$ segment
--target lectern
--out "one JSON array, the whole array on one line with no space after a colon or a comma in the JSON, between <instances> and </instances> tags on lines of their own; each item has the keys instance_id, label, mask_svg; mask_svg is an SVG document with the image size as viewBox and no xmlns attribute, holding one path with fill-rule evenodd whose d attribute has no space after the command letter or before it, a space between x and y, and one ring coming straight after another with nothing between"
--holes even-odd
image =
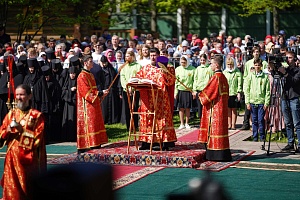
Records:
<instances>
[{"instance_id":1,"label":"lectern","mask_svg":"<svg viewBox=\"0 0 300 200\"><path fill-rule=\"evenodd\" d=\"M137 137L142 136L150 136L151 140L150 147L150 154L152 154L152 150L154 137L155 136L159 139L160 151L162 151L162 138L161 134L162 130L158 130L158 125L156 113L158 108L157 109L158 92L161 88L158 85L151 81L142 80L135 82L129 83L126 85L128 100L130 111L130 125L129 129L128 140L127 153L129 153L131 138L133 135L134 137L135 145L137 150L138 150ZM150 91L151 95L152 101L154 105L153 111L143 112L139 111L135 112L134 109L136 91L143 91L145 90ZM135 129L133 116L137 114L138 115L143 114L148 115L152 115L153 119L151 126L150 132L145 133L139 132ZM131 102L131 100L129 92L129 87L131 87L131 91L133 91L133 97Z\"/></svg>"}]
</instances>

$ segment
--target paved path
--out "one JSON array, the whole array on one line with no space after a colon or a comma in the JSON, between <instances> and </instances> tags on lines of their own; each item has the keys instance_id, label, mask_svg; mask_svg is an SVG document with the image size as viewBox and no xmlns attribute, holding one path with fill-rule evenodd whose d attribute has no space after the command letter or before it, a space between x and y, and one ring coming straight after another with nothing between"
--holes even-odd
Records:
<instances>
[{"instance_id":1,"label":"paved path","mask_svg":"<svg viewBox=\"0 0 300 200\"><path fill-rule=\"evenodd\" d=\"M265 147L266 150L262 150L261 148L263 144L263 142L259 142L245 141L245 139L249 138L252 134L251 130L244 131L236 129L235 131L231 130L229 131L229 135L235 133L235 134L230 137L230 148L233 149L249 150L253 150L255 151L254 155L264 157L279 157L291 159L300 159L300 154L295 154L287 152L281 152L281 149L285 147L286 143L271 142L269 155L267 155L268 143L269 142L266 142ZM237 127L241 127L242 125L243 120L243 116L239 116L237 122Z\"/></svg>"}]
</instances>

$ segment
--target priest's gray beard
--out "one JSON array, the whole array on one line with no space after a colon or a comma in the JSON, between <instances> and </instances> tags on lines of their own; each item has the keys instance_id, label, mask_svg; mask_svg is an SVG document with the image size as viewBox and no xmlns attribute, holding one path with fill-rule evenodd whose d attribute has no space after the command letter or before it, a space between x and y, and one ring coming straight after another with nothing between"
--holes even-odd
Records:
<instances>
[{"instance_id":1,"label":"priest's gray beard","mask_svg":"<svg viewBox=\"0 0 300 200\"><path fill-rule=\"evenodd\" d=\"M21 110L23 111L27 109L25 108L28 108L29 104L29 101L24 102L18 101L16 107Z\"/></svg>"}]
</instances>

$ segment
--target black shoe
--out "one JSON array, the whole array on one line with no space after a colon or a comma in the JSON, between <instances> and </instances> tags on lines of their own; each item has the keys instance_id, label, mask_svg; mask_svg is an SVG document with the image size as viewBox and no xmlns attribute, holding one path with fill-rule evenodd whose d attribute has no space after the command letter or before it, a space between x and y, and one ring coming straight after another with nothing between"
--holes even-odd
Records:
<instances>
[{"instance_id":1,"label":"black shoe","mask_svg":"<svg viewBox=\"0 0 300 200\"><path fill-rule=\"evenodd\" d=\"M143 146L139 147L139 150L150 150L150 145L141 145Z\"/></svg>"},{"instance_id":2,"label":"black shoe","mask_svg":"<svg viewBox=\"0 0 300 200\"><path fill-rule=\"evenodd\" d=\"M92 149L100 149L101 147L101 145L93 147L90 148Z\"/></svg>"},{"instance_id":3,"label":"black shoe","mask_svg":"<svg viewBox=\"0 0 300 200\"><path fill-rule=\"evenodd\" d=\"M289 145L289 144L285 146L282 150L283 151L287 151L294 150L294 146L293 145Z\"/></svg>"},{"instance_id":4,"label":"black shoe","mask_svg":"<svg viewBox=\"0 0 300 200\"><path fill-rule=\"evenodd\" d=\"M244 125L239 129L242 130L250 130L250 126Z\"/></svg>"},{"instance_id":5,"label":"black shoe","mask_svg":"<svg viewBox=\"0 0 300 200\"><path fill-rule=\"evenodd\" d=\"M162 147L162 150L165 151L169 151L170 150L169 147Z\"/></svg>"}]
</instances>

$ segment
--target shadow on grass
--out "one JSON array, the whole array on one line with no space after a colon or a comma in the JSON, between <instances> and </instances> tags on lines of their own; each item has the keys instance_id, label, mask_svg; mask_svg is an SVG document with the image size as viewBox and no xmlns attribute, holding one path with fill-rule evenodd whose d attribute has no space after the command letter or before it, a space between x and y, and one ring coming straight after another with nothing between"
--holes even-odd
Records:
<instances>
[{"instance_id":1,"label":"shadow on grass","mask_svg":"<svg viewBox=\"0 0 300 200\"><path fill-rule=\"evenodd\" d=\"M125 125L118 123L120 124L117 124L105 125L107 134L109 141L110 142L116 142L124 140L127 140L128 134L128 132Z\"/></svg>"},{"instance_id":2,"label":"shadow on grass","mask_svg":"<svg viewBox=\"0 0 300 200\"><path fill-rule=\"evenodd\" d=\"M286 143L287 143L287 138L283 133L279 132L277 133L272 133L271 138L271 142ZM251 136L247 138L243 141L253 141L253 137ZM267 133L266 140L266 142L268 142L270 138L270 133Z\"/></svg>"}]
</instances>

